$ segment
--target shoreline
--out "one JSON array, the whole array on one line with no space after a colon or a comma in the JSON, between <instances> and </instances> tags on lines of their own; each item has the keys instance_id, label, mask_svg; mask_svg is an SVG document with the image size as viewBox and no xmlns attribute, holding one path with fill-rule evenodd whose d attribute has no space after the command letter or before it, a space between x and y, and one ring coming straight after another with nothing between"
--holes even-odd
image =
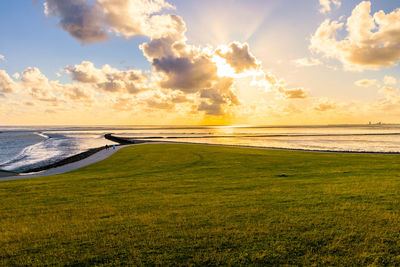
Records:
<instances>
[{"instance_id":1,"label":"shoreline","mask_svg":"<svg viewBox=\"0 0 400 267\"><path fill-rule=\"evenodd\" d=\"M35 175L45 171L61 167L70 164L81 161L101 151L106 149L106 146L100 146L102 147L92 148L87 150L80 153L76 154L46 165L38 167L36 167L20 172L11 171L5 170L0 169L0 178L19 176L24 177L28 175ZM145 141L140 142L124 140L120 138L112 136L111 134L105 134L104 137L106 139L115 142L117 147L124 145L134 144L147 142ZM112 146L110 144L109 149L112 149Z\"/></svg>"},{"instance_id":2,"label":"shoreline","mask_svg":"<svg viewBox=\"0 0 400 267\"><path fill-rule=\"evenodd\" d=\"M99 148L95 148L89 149L85 151L68 157L55 162L50 164L39 167L32 168L25 171L19 172L19 174L37 173L43 171L50 169L59 167L79 161L105 149L105 147L97 147Z\"/></svg>"},{"instance_id":3,"label":"shoreline","mask_svg":"<svg viewBox=\"0 0 400 267\"><path fill-rule=\"evenodd\" d=\"M366 151L346 151L324 150L317 150L294 148L281 148L277 147L255 146L246 145L224 144L201 143L191 142L184 142L161 140L146 140L125 138L114 136L111 134L107 134L103 136L108 140L118 143L115 150L113 150L111 145L109 151L113 152L109 156L120 149L127 146L141 144L184 144L199 145L216 146L229 147L246 148L261 149L276 150L304 152L323 153L348 154L366 154L399 155L400 152L388 152ZM65 168L66 170L60 173L59 171L49 173L49 171L56 170L72 164L81 165L80 162L84 161L89 158L103 151L107 151L105 146L94 148L88 150L47 165L27 170L19 173L0 169L0 181L47 176L64 173L78 168L72 167ZM95 161L89 164L97 162Z\"/></svg>"},{"instance_id":4,"label":"shoreline","mask_svg":"<svg viewBox=\"0 0 400 267\"><path fill-rule=\"evenodd\" d=\"M0 182L5 181L15 180L28 178L32 178L49 176L61 174L69 172L95 163L103 160L107 158L112 155L119 150L130 145L120 145L113 149L108 149L110 150L103 149L89 156L77 161L71 163L65 164L61 166L48 169L39 172L31 173L26 173L22 175L9 176L5 177L0 177Z\"/></svg>"}]
</instances>

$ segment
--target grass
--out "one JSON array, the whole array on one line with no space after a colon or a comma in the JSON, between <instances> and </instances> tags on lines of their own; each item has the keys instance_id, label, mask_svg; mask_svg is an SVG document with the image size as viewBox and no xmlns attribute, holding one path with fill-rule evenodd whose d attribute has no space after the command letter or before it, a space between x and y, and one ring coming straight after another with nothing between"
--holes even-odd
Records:
<instances>
[{"instance_id":1,"label":"grass","mask_svg":"<svg viewBox=\"0 0 400 267\"><path fill-rule=\"evenodd\" d=\"M231 265L400 265L400 155L318 153L196 145L154 144L129 147L118 152L106 160L67 174L49 177L0 182L0 265L19 265Z\"/></svg>"}]
</instances>

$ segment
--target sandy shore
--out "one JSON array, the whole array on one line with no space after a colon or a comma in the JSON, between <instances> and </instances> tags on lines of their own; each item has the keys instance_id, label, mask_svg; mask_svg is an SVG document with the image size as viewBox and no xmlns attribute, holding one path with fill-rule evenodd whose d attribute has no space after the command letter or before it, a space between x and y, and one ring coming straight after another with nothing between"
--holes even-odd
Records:
<instances>
[{"instance_id":1,"label":"sandy shore","mask_svg":"<svg viewBox=\"0 0 400 267\"><path fill-rule=\"evenodd\" d=\"M110 148L108 151L104 149L90 156L79 161L74 162L69 164L63 165L59 167L53 168L43 171L31 174L27 174L15 176L1 177L0 175L0 181L5 181L21 179L47 176L60 174L72 171L92 164L103 160L107 158L119 150L130 145L125 145L121 146L117 146L115 149Z\"/></svg>"}]
</instances>

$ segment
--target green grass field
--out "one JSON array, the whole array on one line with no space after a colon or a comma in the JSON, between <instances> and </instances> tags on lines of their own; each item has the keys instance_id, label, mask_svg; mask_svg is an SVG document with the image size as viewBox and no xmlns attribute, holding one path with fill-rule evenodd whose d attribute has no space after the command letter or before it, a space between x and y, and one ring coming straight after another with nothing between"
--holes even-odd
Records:
<instances>
[{"instance_id":1,"label":"green grass field","mask_svg":"<svg viewBox=\"0 0 400 267\"><path fill-rule=\"evenodd\" d=\"M155 265L281 265L369 265L400 264L400 155L318 153L196 145L166 144L137 145L123 149L104 161L67 174L49 177L0 182L0 265Z\"/></svg>"}]
</instances>

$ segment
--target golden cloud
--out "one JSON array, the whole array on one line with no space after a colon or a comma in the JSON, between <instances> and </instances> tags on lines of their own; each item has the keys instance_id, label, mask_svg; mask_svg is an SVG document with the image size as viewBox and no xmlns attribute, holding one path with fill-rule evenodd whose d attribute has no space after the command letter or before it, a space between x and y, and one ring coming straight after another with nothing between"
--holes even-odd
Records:
<instances>
[{"instance_id":1,"label":"golden cloud","mask_svg":"<svg viewBox=\"0 0 400 267\"><path fill-rule=\"evenodd\" d=\"M361 87L365 87L378 86L379 84L378 80L374 79L363 79L356 81L354 84Z\"/></svg>"},{"instance_id":2,"label":"golden cloud","mask_svg":"<svg viewBox=\"0 0 400 267\"><path fill-rule=\"evenodd\" d=\"M11 93L16 91L18 87L16 83L12 80L5 70L0 70L0 93Z\"/></svg>"},{"instance_id":3,"label":"golden cloud","mask_svg":"<svg viewBox=\"0 0 400 267\"><path fill-rule=\"evenodd\" d=\"M100 69L95 67L92 62L84 61L80 64L66 67L65 70L68 74L71 74L74 81L88 84L95 88L108 92L119 92L135 94L148 89L148 77L139 70L131 70L123 71L113 68L109 65L105 65Z\"/></svg>"}]
</instances>

